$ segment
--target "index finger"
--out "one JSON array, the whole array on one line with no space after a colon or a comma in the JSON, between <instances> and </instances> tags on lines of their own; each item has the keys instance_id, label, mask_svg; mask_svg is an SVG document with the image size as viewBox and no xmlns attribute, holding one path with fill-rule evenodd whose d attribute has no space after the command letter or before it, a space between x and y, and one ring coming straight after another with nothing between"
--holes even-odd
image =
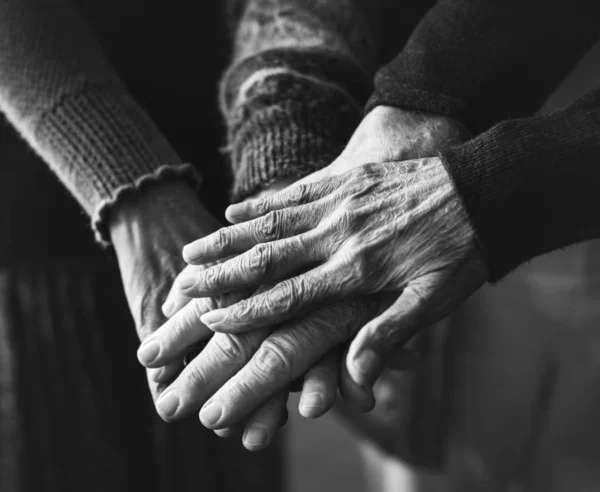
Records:
<instances>
[{"instance_id":1,"label":"index finger","mask_svg":"<svg viewBox=\"0 0 600 492\"><path fill-rule=\"evenodd\" d=\"M295 184L273 195L230 205L227 209L225 214L228 221L235 224L260 217L272 211L283 209L308 203L318 200L328 195L339 187L344 180L338 176L329 177L315 183L299 184Z\"/></svg>"}]
</instances>

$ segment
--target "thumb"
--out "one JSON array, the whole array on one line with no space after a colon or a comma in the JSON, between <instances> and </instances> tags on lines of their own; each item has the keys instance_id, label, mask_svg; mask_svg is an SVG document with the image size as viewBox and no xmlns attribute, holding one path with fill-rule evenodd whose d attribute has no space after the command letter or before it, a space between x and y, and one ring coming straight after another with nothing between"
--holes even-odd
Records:
<instances>
[{"instance_id":1,"label":"thumb","mask_svg":"<svg viewBox=\"0 0 600 492\"><path fill-rule=\"evenodd\" d=\"M430 282L418 282L407 286L396 301L385 311L367 324L359 331L351 343L346 360L348 373L358 385L373 385L385 368L393 359L395 368L411 369L423 359L418 352L403 347L418 331L425 324L424 319L427 315L428 294L422 287Z\"/></svg>"}]
</instances>

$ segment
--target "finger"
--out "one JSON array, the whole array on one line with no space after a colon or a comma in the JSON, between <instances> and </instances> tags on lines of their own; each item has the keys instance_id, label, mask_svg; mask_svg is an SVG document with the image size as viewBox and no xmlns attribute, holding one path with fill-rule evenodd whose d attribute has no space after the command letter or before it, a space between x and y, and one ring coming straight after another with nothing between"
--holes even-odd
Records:
<instances>
[{"instance_id":1,"label":"finger","mask_svg":"<svg viewBox=\"0 0 600 492\"><path fill-rule=\"evenodd\" d=\"M316 227L327 209L327 202L316 202L311 204L284 210L277 210L269 213L263 217L245 223L223 228L212 234L186 245L183 249L183 256L186 262L193 265L198 265L221 259L226 256L242 253L259 244L271 242L303 233Z\"/></svg>"},{"instance_id":2,"label":"finger","mask_svg":"<svg viewBox=\"0 0 600 492\"><path fill-rule=\"evenodd\" d=\"M156 402L156 408L159 415L166 421L172 421L185 417L198 410L210 397L242 368L251 358L268 334L269 330L262 330L243 335L237 335L215 334L204 349L196 357L192 359L179 375Z\"/></svg>"},{"instance_id":3,"label":"finger","mask_svg":"<svg viewBox=\"0 0 600 492\"><path fill-rule=\"evenodd\" d=\"M355 294L353 282L345 282L342 277L337 275L338 263L331 261L305 273L279 283L269 290L241 301L226 308L210 311L202 316L201 321L215 332L236 333L242 333L283 322L296 316L316 304L323 304Z\"/></svg>"},{"instance_id":4,"label":"finger","mask_svg":"<svg viewBox=\"0 0 600 492\"><path fill-rule=\"evenodd\" d=\"M146 367L160 367L183 357L185 351L197 342L212 336L212 332L200 321L201 316L210 308L209 299L199 299L189 303L172 317L150 336L146 338L139 348L137 354L139 362Z\"/></svg>"},{"instance_id":5,"label":"finger","mask_svg":"<svg viewBox=\"0 0 600 492\"><path fill-rule=\"evenodd\" d=\"M287 390L282 390L264 403L248 418L245 431L243 438L243 444L245 448L251 451L255 451L266 448L271 441L287 415L286 407L288 396Z\"/></svg>"},{"instance_id":6,"label":"finger","mask_svg":"<svg viewBox=\"0 0 600 492\"><path fill-rule=\"evenodd\" d=\"M157 368L148 369L148 374L150 379L158 383L169 383L174 380L176 376L180 373L183 367L181 361L177 361L165 365L161 367Z\"/></svg>"},{"instance_id":7,"label":"finger","mask_svg":"<svg viewBox=\"0 0 600 492\"><path fill-rule=\"evenodd\" d=\"M346 360L347 358L348 346L342 355L342 361L340 366L339 383L339 390L342 400L347 407L359 413L365 413L371 411L374 407L376 403L372 386L368 385L359 385L352 379L347 369Z\"/></svg>"},{"instance_id":8,"label":"finger","mask_svg":"<svg viewBox=\"0 0 600 492\"><path fill-rule=\"evenodd\" d=\"M307 372L304 377L304 382L298 408L300 413L303 417L313 419L321 416L331 409L336 399L341 358L341 349L335 348L327 354L310 369Z\"/></svg>"},{"instance_id":9,"label":"finger","mask_svg":"<svg viewBox=\"0 0 600 492\"><path fill-rule=\"evenodd\" d=\"M190 302L191 298L182 293L182 292L177 285L177 281L181 276L185 276L188 271L192 268L188 265L181 272L171 287L167 296L161 308L162 312L165 317L169 318Z\"/></svg>"},{"instance_id":10,"label":"finger","mask_svg":"<svg viewBox=\"0 0 600 492\"><path fill-rule=\"evenodd\" d=\"M343 183L344 179L339 176L335 176L315 183L305 184L295 184L273 195L264 197L254 200L250 200L229 206L225 213L227 220L234 224L243 222L263 216L272 211L302 205L316 201L328 195L334 191Z\"/></svg>"},{"instance_id":11,"label":"finger","mask_svg":"<svg viewBox=\"0 0 600 492\"><path fill-rule=\"evenodd\" d=\"M214 430L214 433L218 436L222 438L228 438L233 436L238 433L237 432L238 430L237 426L231 426L233 427L229 427L222 429L218 429Z\"/></svg>"},{"instance_id":12,"label":"finger","mask_svg":"<svg viewBox=\"0 0 600 492\"><path fill-rule=\"evenodd\" d=\"M351 343L346 362L348 371L354 381L360 385L373 385L383 371L388 361L422 328L427 316L428 300L428 291L419 288L416 284L409 284L395 302L384 312L365 325L358 333ZM420 362L420 356L413 351L405 351L406 358L413 358L412 362Z\"/></svg>"},{"instance_id":13,"label":"finger","mask_svg":"<svg viewBox=\"0 0 600 492\"><path fill-rule=\"evenodd\" d=\"M156 402L161 396L165 390L168 386L166 383L157 382L152 379L151 370L146 369L146 376L149 388L153 401Z\"/></svg>"},{"instance_id":14,"label":"finger","mask_svg":"<svg viewBox=\"0 0 600 492\"><path fill-rule=\"evenodd\" d=\"M372 311L364 308L363 303L354 302L340 302L330 307L324 307L298 319L292 321L272 332L245 366L222 386L205 404L200 414L203 424L210 428L219 428L231 425L237 422L272 395L306 372L324 355L349 337L360 326L373 315Z\"/></svg>"},{"instance_id":15,"label":"finger","mask_svg":"<svg viewBox=\"0 0 600 492\"><path fill-rule=\"evenodd\" d=\"M249 251L223 263L214 266L210 268L187 272L186 276L181 276L178 281L178 285L185 295L193 297L200 297L213 296L261 285L274 283L291 275L312 266L326 258L326 250L324 246L328 243L322 231L314 232L274 242L256 245Z\"/></svg>"}]
</instances>

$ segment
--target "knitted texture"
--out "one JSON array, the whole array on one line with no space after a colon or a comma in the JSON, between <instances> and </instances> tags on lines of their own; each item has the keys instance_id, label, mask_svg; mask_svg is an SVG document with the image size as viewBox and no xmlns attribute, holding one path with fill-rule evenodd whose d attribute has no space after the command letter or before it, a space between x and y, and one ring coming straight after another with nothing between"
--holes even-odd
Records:
<instances>
[{"instance_id":1,"label":"knitted texture","mask_svg":"<svg viewBox=\"0 0 600 492\"><path fill-rule=\"evenodd\" d=\"M367 111L378 105L387 105L448 116L460 121L473 133L478 133L504 119L529 116L536 112L562 79L600 35L597 28L600 21L595 2L588 0L575 0L567 2L560 0L440 0L419 23L402 52L390 63L379 70L375 79L375 91L367 106Z\"/></svg>"},{"instance_id":2,"label":"knitted texture","mask_svg":"<svg viewBox=\"0 0 600 492\"><path fill-rule=\"evenodd\" d=\"M600 225L594 213L600 206L600 88L562 109L546 115L500 123L468 143L442 151L441 156L462 198L483 246L492 281L497 281L520 264L536 256L583 240L600 237Z\"/></svg>"},{"instance_id":3,"label":"knitted texture","mask_svg":"<svg viewBox=\"0 0 600 492\"><path fill-rule=\"evenodd\" d=\"M179 166L181 160L141 107L135 102L111 68L75 8L66 0L43 2L32 0L6 0L0 4L0 109L35 151L43 158L93 219L97 237L107 238L102 232L102 219L107 217L107 205L114 205L124 190L137 187L144 177L166 166ZM186 175L195 180L190 171Z\"/></svg>"},{"instance_id":4,"label":"knitted texture","mask_svg":"<svg viewBox=\"0 0 600 492\"><path fill-rule=\"evenodd\" d=\"M362 109L371 90L371 81L379 56L379 34L373 25L380 8L379 2L340 0L334 2L322 0L302 1L298 0L233 1L230 5L232 16L240 19L236 32L233 63L223 78L221 86L221 107L228 129L227 151L233 168L234 182L232 197L234 201L242 200L278 180L300 178L327 165L339 155L362 117Z\"/></svg>"}]
</instances>

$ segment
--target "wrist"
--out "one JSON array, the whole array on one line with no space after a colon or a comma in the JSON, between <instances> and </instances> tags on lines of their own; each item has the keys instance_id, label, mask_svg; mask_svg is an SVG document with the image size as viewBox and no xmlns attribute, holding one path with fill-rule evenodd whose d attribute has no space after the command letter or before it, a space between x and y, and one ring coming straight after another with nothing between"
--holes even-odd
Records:
<instances>
[{"instance_id":1,"label":"wrist","mask_svg":"<svg viewBox=\"0 0 600 492\"><path fill-rule=\"evenodd\" d=\"M108 219L108 228L111 240L118 251L120 245L133 242L137 243L145 239L151 241L156 234L163 235L164 230L176 229L181 232L190 229L190 240L197 239L192 231L198 223L208 223L212 226L216 221L201 204L193 188L184 179L174 179L161 182L152 183L123 198L110 212Z\"/></svg>"},{"instance_id":2,"label":"wrist","mask_svg":"<svg viewBox=\"0 0 600 492\"><path fill-rule=\"evenodd\" d=\"M443 148L463 142L469 137L467 130L460 122L446 116L409 111L389 106L377 106L367 114L352 137L342 155L355 158L380 161L403 160L435 156Z\"/></svg>"}]
</instances>

